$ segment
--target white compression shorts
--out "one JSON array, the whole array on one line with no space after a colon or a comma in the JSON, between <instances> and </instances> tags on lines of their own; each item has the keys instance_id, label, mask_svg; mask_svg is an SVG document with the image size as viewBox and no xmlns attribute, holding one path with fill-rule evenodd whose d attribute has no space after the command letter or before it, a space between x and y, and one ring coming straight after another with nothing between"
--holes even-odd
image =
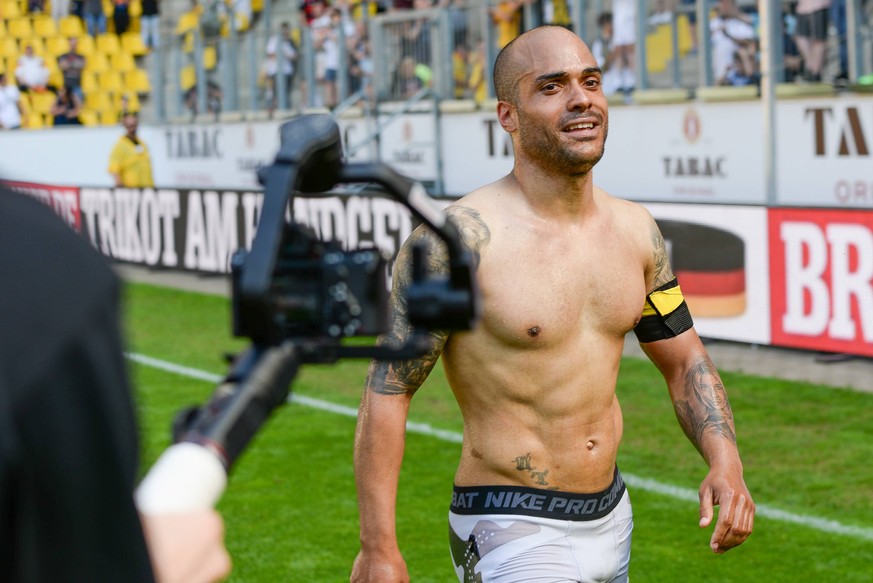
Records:
<instances>
[{"instance_id":1,"label":"white compression shorts","mask_svg":"<svg viewBox=\"0 0 873 583\"><path fill-rule=\"evenodd\" d=\"M633 523L631 503L620 474L616 471L616 478L608 489L596 494L569 494L565 492L506 486L461 488L456 486L449 515L449 536L455 570L460 583L509 583L627 582Z\"/></svg>"}]
</instances>

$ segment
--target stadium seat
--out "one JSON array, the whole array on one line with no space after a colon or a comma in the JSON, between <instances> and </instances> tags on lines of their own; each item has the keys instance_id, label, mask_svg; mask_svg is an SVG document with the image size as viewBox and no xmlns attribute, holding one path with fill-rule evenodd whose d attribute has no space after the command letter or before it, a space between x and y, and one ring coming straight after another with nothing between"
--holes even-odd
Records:
<instances>
[{"instance_id":1,"label":"stadium seat","mask_svg":"<svg viewBox=\"0 0 873 583\"><path fill-rule=\"evenodd\" d=\"M85 36L85 32L83 24L80 18L74 15L68 15L61 19L58 26L59 32L62 36L68 37L81 37Z\"/></svg>"},{"instance_id":2,"label":"stadium seat","mask_svg":"<svg viewBox=\"0 0 873 583\"><path fill-rule=\"evenodd\" d=\"M126 111L137 112L141 111L141 103L136 92L129 92L125 93L119 92L114 99L114 106L120 111Z\"/></svg>"},{"instance_id":3,"label":"stadium seat","mask_svg":"<svg viewBox=\"0 0 873 583\"><path fill-rule=\"evenodd\" d=\"M81 88L83 93L87 94L91 92L99 90L97 78L97 73L89 71L83 71L81 79Z\"/></svg>"},{"instance_id":4,"label":"stadium seat","mask_svg":"<svg viewBox=\"0 0 873 583\"><path fill-rule=\"evenodd\" d=\"M7 32L5 22L5 18L4 20L1 13L0 16L0 38L6 38L8 34Z\"/></svg>"},{"instance_id":5,"label":"stadium seat","mask_svg":"<svg viewBox=\"0 0 873 583\"><path fill-rule=\"evenodd\" d=\"M26 18L16 18L8 21L7 26L7 34L11 37L19 40L19 41L33 38L34 34L30 19Z\"/></svg>"},{"instance_id":6,"label":"stadium seat","mask_svg":"<svg viewBox=\"0 0 873 583\"><path fill-rule=\"evenodd\" d=\"M111 93L119 93L123 92L122 76L121 72L110 70L100 73L98 76L98 87L100 91Z\"/></svg>"},{"instance_id":7,"label":"stadium seat","mask_svg":"<svg viewBox=\"0 0 873 583\"><path fill-rule=\"evenodd\" d=\"M215 46L206 46L203 50L203 65L206 70L212 70L216 67L217 63L217 51Z\"/></svg>"},{"instance_id":8,"label":"stadium seat","mask_svg":"<svg viewBox=\"0 0 873 583\"><path fill-rule=\"evenodd\" d=\"M121 47L118 35L106 32L97 36L96 41L96 46L97 50L107 55L111 55L121 50Z\"/></svg>"},{"instance_id":9,"label":"stadium seat","mask_svg":"<svg viewBox=\"0 0 873 583\"><path fill-rule=\"evenodd\" d=\"M78 37L77 52L81 54L87 58L88 57L96 52L95 42L93 37L89 35Z\"/></svg>"},{"instance_id":10,"label":"stadium seat","mask_svg":"<svg viewBox=\"0 0 873 583\"><path fill-rule=\"evenodd\" d=\"M0 9L0 13L4 19L8 19L17 18L23 15L19 3L15 0L4 0L2 6Z\"/></svg>"},{"instance_id":11,"label":"stadium seat","mask_svg":"<svg viewBox=\"0 0 873 583\"><path fill-rule=\"evenodd\" d=\"M151 85L149 77L146 71L141 69L136 69L125 74L125 86L128 91L134 92L140 94L146 94L151 92Z\"/></svg>"},{"instance_id":12,"label":"stadium seat","mask_svg":"<svg viewBox=\"0 0 873 583\"><path fill-rule=\"evenodd\" d=\"M97 90L89 93L85 95L85 104L88 108L98 112L100 112L112 109L112 103L110 95L108 93Z\"/></svg>"},{"instance_id":13,"label":"stadium seat","mask_svg":"<svg viewBox=\"0 0 873 583\"><path fill-rule=\"evenodd\" d=\"M148 53L148 47L143 43L141 34L136 32L128 31L121 36L121 44L124 51L135 57L144 55Z\"/></svg>"},{"instance_id":14,"label":"stadium seat","mask_svg":"<svg viewBox=\"0 0 873 583\"><path fill-rule=\"evenodd\" d=\"M100 111L99 114L100 125L117 125L119 122L119 111L116 109L107 109L109 110Z\"/></svg>"},{"instance_id":15,"label":"stadium seat","mask_svg":"<svg viewBox=\"0 0 873 583\"><path fill-rule=\"evenodd\" d=\"M50 57L45 59L46 66L49 70L49 78L48 82L50 86L58 87L63 85L63 75L58 64L56 58Z\"/></svg>"},{"instance_id":16,"label":"stadium seat","mask_svg":"<svg viewBox=\"0 0 873 583\"><path fill-rule=\"evenodd\" d=\"M194 11L189 11L180 15L174 32L178 35L183 35L192 31L198 27L199 23L199 14Z\"/></svg>"},{"instance_id":17,"label":"stadium seat","mask_svg":"<svg viewBox=\"0 0 873 583\"><path fill-rule=\"evenodd\" d=\"M138 20L142 13L142 6L140 0L131 0L129 4L129 14L131 18L131 21Z\"/></svg>"},{"instance_id":18,"label":"stadium seat","mask_svg":"<svg viewBox=\"0 0 873 583\"><path fill-rule=\"evenodd\" d=\"M97 112L89 109L81 109L79 116L80 122L85 126L93 127L99 125L99 118Z\"/></svg>"},{"instance_id":19,"label":"stadium seat","mask_svg":"<svg viewBox=\"0 0 873 583\"><path fill-rule=\"evenodd\" d=\"M91 71L97 73L101 73L109 70L108 60L104 53L96 51L86 58L85 70Z\"/></svg>"},{"instance_id":20,"label":"stadium seat","mask_svg":"<svg viewBox=\"0 0 873 583\"><path fill-rule=\"evenodd\" d=\"M15 57L16 59L19 52L17 41L15 39L8 36L3 36L5 37L0 38L0 57Z\"/></svg>"},{"instance_id":21,"label":"stadium seat","mask_svg":"<svg viewBox=\"0 0 873 583\"><path fill-rule=\"evenodd\" d=\"M194 65L189 65L181 68L179 82L180 88L183 92L188 90L196 84L196 71Z\"/></svg>"},{"instance_id":22,"label":"stadium seat","mask_svg":"<svg viewBox=\"0 0 873 583\"><path fill-rule=\"evenodd\" d=\"M35 111L27 111L22 117L22 124L24 128L31 129L41 129L45 127L45 123L43 117L43 115Z\"/></svg>"},{"instance_id":23,"label":"stadium seat","mask_svg":"<svg viewBox=\"0 0 873 583\"><path fill-rule=\"evenodd\" d=\"M47 15L44 15L33 19L33 30L35 35L41 38L46 39L57 36L58 32L54 19Z\"/></svg>"},{"instance_id":24,"label":"stadium seat","mask_svg":"<svg viewBox=\"0 0 873 583\"><path fill-rule=\"evenodd\" d=\"M45 44L46 52L47 56L56 57L63 54L69 50L69 42L67 38L62 36L56 36L46 39Z\"/></svg>"},{"instance_id":25,"label":"stadium seat","mask_svg":"<svg viewBox=\"0 0 873 583\"><path fill-rule=\"evenodd\" d=\"M50 113L51 109L57 98L56 94L50 91L45 91L41 92L29 92L30 107L31 111L41 114L46 115Z\"/></svg>"},{"instance_id":26,"label":"stadium seat","mask_svg":"<svg viewBox=\"0 0 873 583\"><path fill-rule=\"evenodd\" d=\"M132 55L124 51L120 51L109 54L109 61L110 69L122 73L128 72L136 68L136 64Z\"/></svg>"}]
</instances>

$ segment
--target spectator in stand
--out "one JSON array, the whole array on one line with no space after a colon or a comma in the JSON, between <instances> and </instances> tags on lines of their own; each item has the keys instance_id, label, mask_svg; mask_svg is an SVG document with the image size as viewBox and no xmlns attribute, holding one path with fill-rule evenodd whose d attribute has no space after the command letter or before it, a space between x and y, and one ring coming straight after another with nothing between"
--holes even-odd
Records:
<instances>
[{"instance_id":1,"label":"spectator in stand","mask_svg":"<svg viewBox=\"0 0 873 583\"><path fill-rule=\"evenodd\" d=\"M278 33L271 36L268 40L265 47L266 57L262 65L262 75L264 83L264 99L271 117L278 104L278 87L277 80L280 70L283 77L288 106L291 106L292 91L294 76L296 70L297 50L292 39L290 22L283 22Z\"/></svg>"},{"instance_id":2,"label":"spectator in stand","mask_svg":"<svg viewBox=\"0 0 873 583\"><path fill-rule=\"evenodd\" d=\"M469 27L468 20L468 15L466 9L466 0L438 0L437 6L448 10L450 24L452 32L452 36L453 48L463 47L462 50L467 51L468 31Z\"/></svg>"},{"instance_id":3,"label":"spectator in stand","mask_svg":"<svg viewBox=\"0 0 873 583\"><path fill-rule=\"evenodd\" d=\"M523 5L523 0L501 0L490 9L492 21L496 28L497 36L497 48L501 49L519 35L521 26L521 9Z\"/></svg>"},{"instance_id":4,"label":"spectator in stand","mask_svg":"<svg viewBox=\"0 0 873 583\"><path fill-rule=\"evenodd\" d=\"M481 105L488 98L488 79L486 75L486 67L487 69L485 45L484 41L480 40L477 45L476 49L470 52L468 58L470 74L469 73L468 90L477 105Z\"/></svg>"},{"instance_id":5,"label":"spectator in stand","mask_svg":"<svg viewBox=\"0 0 873 583\"><path fill-rule=\"evenodd\" d=\"M147 145L137 136L138 124L138 113L125 110L122 115L122 123L126 133L121 136L111 151L108 170L112 177L115 186L120 187L141 188L154 186L152 175L151 161Z\"/></svg>"},{"instance_id":6,"label":"spectator in stand","mask_svg":"<svg viewBox=\"0 0 873 583\"><path fill-rule=\"evenodd\" d=\"M81 82L82 72L86 65L86 57L78 52L78 37L69 37L69 50L58 57L57 62L63 77L64 86L73 93L77 95L80 100L84 100L84 96L81 87Z\"/></svg>"},{"instance_id":7,"label":"spectator in stand","mask_svg":"<svg viewBox=\"0 0 873 583\"><path fill-rule=\"evenodd\" d=\"M103 10L103 5L102 0L83 0L82 7L82 14L86 25L87 31L91 36L96 37L100 34L105 33L107 24L106 16Z\"/></svg>"},{"instance_id":8,"label":"spectator in stand","mask_svg":"<svg viewBox=\"0 0 873 583\"><path fill-rule=\"evenodd\" d=\"M141 0L140 30L143 44L150 49L158 49L160 45L160 6L158 0Z\"/></svg>"},{"instance_id":9,"label":"spectator in stand","mask_svg":"<svg viewBox=\"0 0 873 583\"><path fill-rule=\"evenodd\" d=\"M757 40L750 16L739 10L735 0L720 0L714 16L710 21L710 30L711 36L713 77L717 85L745 85L757 81Z\"/></svg>"},{"instance_id":10,"label":"spectator in stand","mask_svg":"<svg viewBox=\"0 0 873 583\"><path fill-rule=\"evenodd\" d=\"M798 0L796 7L797 25L795 41L804 63L804 80L811 82L820 82L825 60L827 45L829 12L831 5L831 0Z\"/></svg>"},{"instance_id":11,"label":"spectator in stand","mask_svg":"<svg viewBox=\"0 0 873 583\"><path fill-rule=\"evenodd\" d=\"M323 15L325 6L324 0L301 0L299 4L299 11L301 18L301 26L310 26L313 20Z\"/></svg>"},{"instance_id":12,"label":"spectator in stand","mask_svg":"<svg viewBox=\"0 0 873 583\"><path fill-rule=\"evenodd\" d=\"M635 54L636 32L637 25L636 20L636 0L613 0L613 46L615 50L615 59L614 64L619 83L619 90L628 96L635 90Z\"/></svg>"},{"instance_id":13,"label":"spectator in stand","mask_svg":"<svg viewBox=\"0 0 873 583\"><path fill-rule=\"evenodd\" d=\"M430 18L425 17L405 22L401 30L401 56L413 55L417 62L431 66L432 62L431 47L432 30L431 25ZM414 0L413 10L430 10L433 6L432 0Z\"/></svg>"},{"instance_id":14,"label":"spectator in stand","mask_svg":"<svg viewBox=\"0 0 873 583\"><path fill-rule=\"evenodd\" d=\"M56 24L62 19L70 14L71 6L70 0L52 0L51 5L51 15Z\"/></svg>"},{"instance_id":15,"label":"spectator in stand","mask_svg":"<svg viewBox=\"0 0 873 583\"><path fill-rule=\"evenodd\" d=\"M44 8L45 0L28 0L28 10L29 14L41 14L44 12Z\"/></svg>"},{"instance_id":16,"label":"spectator in stand","mask_svg":"<svg viewBox=\"0 0 873 583\"><path fill-rule=\"evenodd\" d=\"M366 21L360 20L355 22L356 33L348 42L349 66L349 90L353 93L362 89L368 89L372 87L372 79L374 72L374 65L371 52L371 48Z\"/></svg>"},{"instance_id":17,"label":"spectator in stand","mask_svg":"<svg viewBox=\"0 0 873 583\"><path fill-rule=\"evenodd\" d=\"M321 101L324 106L333 109L338 103L337 83L339 67L339 54L340 32L341 26L344 37L349 38L353 36L355 31L354 25L348 18L344 18L340 10L336 8L329 8L323 15L313 20L311 24L313 43L317 51L316 58L316 79L321 89Z\"/></svg>"},{"instance_id":18,"label":"spectator in stand","mask_svg":"<svg viewBox=\"0 0 873 583\"><path fill-rule=\"evenodd\" d=\"M116 34L120 36L128 30L130 22L130 15L129 8L130 0L113 0L113 12L112 16Z\"/></svg>"},{"instance_id":19,"label":"spectator in stand","mask_svg":"<svg viewBox=\"0 0 873 583\"><path fill-rule=\"evenodd\" d=\"M7 75L4 71L0 71L0 129L9 130L19 129L21 126L23 112L20 102L20 93L16 83L9 83Z\"/></svg>"},{"instance_id":20,"label":"spectator in stand","mask_svg":"<svg viewBox=\"0 0 873 583\"><path fill-rule=\"evenodd\" d=\"M685 13L687 18L688 28L691 41L691 54L696 54L698 49L697 26L697 8L696 6L697 0L680 0L686 9ZM705 2L709 0L701 0Z\"/></svg>"},{"instance_id":21,"label":"spectator in stand","mask_svg":"<svg viewBox=\"0 0 873 583\"><path fill-rule=\"evenodd\" d=\"M395 72L392 87L392 96L399 99L409 99L425 86L424 79L419 75L418 66L413 56L405 56L401 60Z\"/></svg>"},{"instance_id":22,"label":"spectator in stand","mask_svg":"<svg viewBox=\"0 0 873 583\"><path fill-rule=\"evenodd\" d=\"M601 86L604 95L613 95L620 89L620 81L617 70L614 65L616 57L613 41L613 18L611 12L603 12L598 17L598 36L591 44L591 52L602 71Z\"/></svg>"},{"instance_id":23,"label":"spectator in stand","mask_svg":"<svg viewBox=\"0 0 873 583\"><path fill-rule=\"evenodd\" d=\"M52 106L50 113L53 117L53 126L72 125L82 125L79 116L82 106L82 102L75 92L71 91L66 86L62 86L58 90L56 101Z\"/></svg>"},{"instance_id":24,"label":"spectator in stand","mask_svg":"<svg viewBox=\"0 0 873 583\"><path fill-rule=\"evenodd\" d=\"M45 91L47 87L50 72L43 59L34 53L33 45L29 43L25 45L25 53L18 58L15 74L19 87L23 91Z\"/></svg>"}]
</instances>

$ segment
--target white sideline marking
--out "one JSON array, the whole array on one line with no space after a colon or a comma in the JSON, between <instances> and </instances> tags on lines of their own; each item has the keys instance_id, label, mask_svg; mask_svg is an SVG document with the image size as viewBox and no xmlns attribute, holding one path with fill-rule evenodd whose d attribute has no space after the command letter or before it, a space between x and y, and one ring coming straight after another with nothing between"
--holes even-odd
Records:
<instances>
[{"instance_id":1,"label":"white sideline marking","mask_svg":"<svg viewBox=\"0 0 873 583\"><path fill-rule=\"evenodd\" d=\"M845 525L839 522L812 516L795 514L764 504L758 504L756 516L792 523L828 533L842 535L864 540L873 541L873 528ZM679 500L699 504L698 491L666 484L650 479L622 472L622 476L627 484L631 487L667 496ZM143 365L188 377L217 384L223 376L134 353L127 353L128 359ZM292 393L288 399L293 403L349 417L357 417L357 409L314 398ZM434 428L430 424L408 421L406 429L410 432L433 437L441 440L454 443L462 443L462 435L456 432Z\"/></svg>"}]
</instances>

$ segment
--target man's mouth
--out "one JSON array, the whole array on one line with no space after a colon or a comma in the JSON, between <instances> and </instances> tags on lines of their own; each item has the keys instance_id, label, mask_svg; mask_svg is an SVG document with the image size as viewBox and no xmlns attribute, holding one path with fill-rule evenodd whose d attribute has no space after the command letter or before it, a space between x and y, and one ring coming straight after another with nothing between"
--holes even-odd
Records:
<instances>
[{"instance_id":1,"label":"man's mouth","mask_svg":"<svg viewBox=\"0 0 873 583\"><path fill-rule=\"evenodd\" d=\"M565 131L582 130L589 130L595 128L595 123L591 121L584 122L578 122L570 125L565 128Z\"/></svg>"}]
</instances>

